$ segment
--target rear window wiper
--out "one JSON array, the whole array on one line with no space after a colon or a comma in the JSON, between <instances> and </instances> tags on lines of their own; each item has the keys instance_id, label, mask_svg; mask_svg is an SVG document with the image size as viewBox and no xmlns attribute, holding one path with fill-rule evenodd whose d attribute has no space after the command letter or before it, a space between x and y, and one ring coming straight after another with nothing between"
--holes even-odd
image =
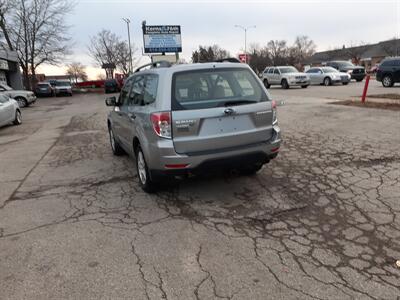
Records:
<instances>
[{"instance_id":1,"label":"rear window wiper","mask_svg":"<svg viewBox=\"0 0 400 300\"><path fill-rule=\"evenodd\" d=\"M259 101L251 100L238 100L236 101L228 101L221 103L220 107L221 106L229 106L242 105L254 103L256 103Z\"/></svg>"}]
</instances>

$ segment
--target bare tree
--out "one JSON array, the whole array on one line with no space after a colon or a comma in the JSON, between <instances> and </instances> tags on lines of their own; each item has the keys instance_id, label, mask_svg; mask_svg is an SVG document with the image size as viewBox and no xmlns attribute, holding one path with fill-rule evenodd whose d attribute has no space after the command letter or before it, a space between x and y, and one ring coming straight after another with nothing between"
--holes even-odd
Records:
<instances>
[{"instance_id":1,"label":"bare tree","mask_svg":"<svg viewBox=\"0 0 400 300\"><path fill-rule=\"evenodd\" d=\"M272 60L270 56L269 51L267 47L261 48L257 45L250 45L250 52L251 58L249 62L249 66L258 74L262 72L266 67L272 65Z\"/></svg>"},{"instance_id":2,"label":"bare tree","mask_svg":"<svg viewBox=\"0 0 400 300\"><path fill-rule=\"evenodd\" d=\"M287 42L284 40L272 40L268 42L267 46L270 58L271 58L272 62L274 65L278 65L287 64L288 49Z\"/></svg>"},{"instance_id":3,"label":"bare tree","mask_svg":"<svg viewBox=\"0 0 400 300\"><path fill-rule=\"evenodd\" d=\"M85 70L86 67L82 64L78 62L74 62L70 64L69 64L67 68L66 74L72 77L75 83L78 83L78 80L86 81L88 78L87 74Z\"/></svg>"},{"instance_id":4,"label":"bare tree","mask_svg":"<svg viewBox=\"0 0 400 300\"><path fill-rule=\"evenodd\" d=\"M230 53L226 50L217 45L214 45L210 46L199 46L199 49L192 52L192 62L196 63L201 62L209 62L230 57Z\"/></svg>"},{"instance_id":5,"label":"bare tree","mask_svg":"<svg viewBox=\"0 0 400 300\"><path fill-rule=\"evenodd\" d=\"M107 77L113 78L114 70L117 69L126 75L129 73L129 61L130 57L129 50L129 45L126 41L122 40L119 36L109 30L104 29L96 34L96 35L91 37L89 47L88 45L89 54L95 61L97 65L101 67L106 66L110 66L110 68L106 69ZM137 50L133 47L133 53Z\"/></svg>"},{"instance_id":6,"label":"bare tree","mask_svg":"<svg viewBox=\"0 0 400 300\"><path fill-rule=\"evenodd\" d=\"M350 46L351 47L345 48L345 54L346 52L348 58L352 60L353 63L357 65L360 64L362 56L362 55L366 50L366 46L368 45L364 42L354 43L356 42L351 42Z\"/></svg>"},{"instance_id":7,"label":"bare tree","mask_svg":"<svg viewBox=\"0 0 400 300\"><path fill-rule=\"evenodd\" d=\"M311 57L315 52L316 46L314 42L308 36L302 35L301 36L297 36L293 45L289 50L289 59L291 64L293 65L298 64L302 64L306 59Z\"/></svg>"},{"instance_id":8,"label":"bare tree","mask_svg":"<svg viewBox=\"0 0 400 300\"><path fill-rule=\"evenodd\" d=\"M98 73L96 79L99 80L105 80L106 78L106 77L103 73L99 73L99 75Z\"/></svg>"},{"instance_id":9,"label":"bare tree","mask_svg":"<svg viewBox=\"0 0 400 300\"><path fill-rule=\"evenodd\" d=\"M68 34L68 27L65 22L65 16L72 11L74 3L67 0L2 0L0 6L0 27L5 43L10 50L15 50L18 55L19 62L23 71L25 86L32 89L36 82L36 68L45 63L57 65L65 55L69 53L70 41Z\"/></svg>"}]
</instances>

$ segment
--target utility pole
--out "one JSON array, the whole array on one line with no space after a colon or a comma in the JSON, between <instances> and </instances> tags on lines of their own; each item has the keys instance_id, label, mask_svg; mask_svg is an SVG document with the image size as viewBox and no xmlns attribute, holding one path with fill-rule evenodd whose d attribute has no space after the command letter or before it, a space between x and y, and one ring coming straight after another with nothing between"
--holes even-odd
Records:
<instances>
[{"instance_id":1,"label":"utility pole","mask_svg":"<svg viewBox=\"0 0 400 300\"><path fill-rule=\"evenodd\" d=\"M122 18L122 20L126 22L127 26L128 34L128 38L129 54L130 59L129 64L129 73L132 73L133 70L132 57L131 41L130 34L130 28L129 23L130 25L130 19L128 18Z\"/></svg>"},{"instance_id":2,"label":"utility pole","mask_svg":"<svg viewBox=\"0 0 400 300\"><path fill-rule=\"evenodd\" d=\"M246 27L239 25L235 25L235 27L240 28L243 30L244 30L245 36L245 45L244 43L245 49L245 63L247 63L247 30L254 28L256 28L256 26L255 25L247 27Z\"/></svg>"}]
</instances>

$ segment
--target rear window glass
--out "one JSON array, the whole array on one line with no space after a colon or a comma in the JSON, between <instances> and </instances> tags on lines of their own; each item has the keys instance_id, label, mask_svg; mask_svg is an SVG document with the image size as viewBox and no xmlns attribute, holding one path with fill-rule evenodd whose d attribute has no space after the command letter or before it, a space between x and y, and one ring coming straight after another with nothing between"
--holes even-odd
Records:
<instances>
[{"instance_id":1,"label":"rear window glass","mask_svg":"<svg viewBox=\"0 0 400 300\"><path fill-rule=\"evenodd\" d=\"M383 62L382 62L381 66L393 66L400 65L398 62L400 62L400 59L399 61L393 60L387 60ZM397 61L397 65L396 63Z\"/></svg>"},{"instance_id":2,"label":"rear window glass","mask_svg":"<svg viewBox=\"0 0 400 300\"><path fill-rule=\"evenodd\" d=\"M116 86L117 84L117 82L115 81L105 81L105 86Z\"/></svg>"},{"instance_id":3,"label":"rear window glass","mask_svg":"<svg viewBox=\"0 0 400 300\"><path fill-rule=\"evenodd\" d=\"M50 86L47 84L38 84L37 86L40 88L47 88Z\"/></svg>"},{"instance_id":4,"label":"rear window glass","mask_svg":"<svg viewBox=\"0 0 400 300\"><path fill-rule=\"evenodd\" d=\"M263 90L258 79L247 69L235 69L231 68L227 69L209 69L174 73L172 91L172 109L179 110L202 109L232 105L246 104L255 103L268 100L266 93Z\"/></svg>"}]
</instances>

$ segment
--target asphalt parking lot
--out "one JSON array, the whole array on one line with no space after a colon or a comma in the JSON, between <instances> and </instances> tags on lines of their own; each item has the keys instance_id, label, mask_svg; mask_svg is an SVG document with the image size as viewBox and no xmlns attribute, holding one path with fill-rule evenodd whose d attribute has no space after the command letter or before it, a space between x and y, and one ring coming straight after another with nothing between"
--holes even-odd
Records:
<instances>
[{"instance_id":1,"label":"asphalt parking lot","mask_svg":"<svg viewBox=\"0 0 400 300\"><path fill-rule=\"evenodd\" d=\"M190 179L152 195L145 194L140 190L133 161L125 157L114 157L107 142L105 95L76 95L71 98L55 98L41 99L33 106L23 110L23 125L0 128L0 299L307 299L399 299L400 268L396 267L396 260L400 260L400 156L399 111L360 108L329 104L330 98L341 99L362 94L362 84L353 83L348 86L327 87L317 86L306 89L270 89L272 96L286 102L278 110L279 122L283 131L284 143L280 155L253 177L230 175Z\"/></svg>"}]
</instances>

